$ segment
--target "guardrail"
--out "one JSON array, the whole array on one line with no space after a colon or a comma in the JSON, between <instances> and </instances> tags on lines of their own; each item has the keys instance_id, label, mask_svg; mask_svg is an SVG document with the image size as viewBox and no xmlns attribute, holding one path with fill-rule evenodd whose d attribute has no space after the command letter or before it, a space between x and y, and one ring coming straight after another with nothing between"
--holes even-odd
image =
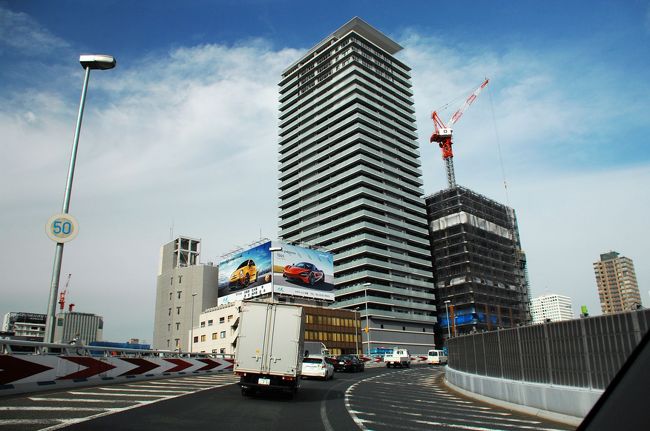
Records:
<instances>
[{"instance_id":1,"label":"guardrail","mask_svg":"<svg viewBox=\"0 0 650 431\"><path fill-rule=\"evenodd\" d=\"M449 358L448 381L456 386L477 394L521 405L580 418L584 417L594 403L650 328L650 309L551 323L541 324L456 337L448 340Z\"/></svg>"},{"instance_id":2,"label":"guardrail","mask_svg":"<svg viewBox=\"0 0 650 431\"><path fill-rule=\"evenodd\" d=\"M99 384L120 383L130 380L141 380L172 377L189 374L204 374L232 372L233 362L232 355L135 349L68 344L54 344L15 340L0 339L0 396L21 393L73 387L91 386Z\"/></svg>"}]
</instances>

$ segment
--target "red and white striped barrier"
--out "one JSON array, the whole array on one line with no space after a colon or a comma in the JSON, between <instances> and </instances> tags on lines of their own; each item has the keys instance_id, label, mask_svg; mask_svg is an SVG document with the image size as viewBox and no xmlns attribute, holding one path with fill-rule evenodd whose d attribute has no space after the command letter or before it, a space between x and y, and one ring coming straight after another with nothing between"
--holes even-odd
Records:
<instances>
[{"instance_id":1,"label":"red and white striped barrier","mask_svg":"<svg viewBox=\"0 0 650 431\"><path fill-rule=\"evenodd\" d=\"M110 383L116 383L132 379L138 380L151 379L196 373L215 373L232 372L233 363L232 359L198 357L176 358L154 357L100 357L65 355L36 355L14 354L12 355L0 355L0 396L4 395L45 390Z\"/></svg>"}]
</instances>

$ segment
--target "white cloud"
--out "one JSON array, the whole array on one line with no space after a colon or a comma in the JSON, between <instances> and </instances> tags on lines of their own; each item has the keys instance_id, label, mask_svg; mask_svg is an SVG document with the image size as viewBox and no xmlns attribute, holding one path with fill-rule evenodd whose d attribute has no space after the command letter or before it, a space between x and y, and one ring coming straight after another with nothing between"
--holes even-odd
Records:
<instances>
[{"instance_id":1,"label":"white cloud","mask_svg":"<svg viewBox=\"0 0 650 431\"><path fill-rule=\"evenodd\" d=\"M46 53L51 50L68 47L68 43L56 36L41 26L27 14L20 12L13 12L5 8L0 5L0 48L2 45L18 50L27 55Z\"/></svg>"}]
</instances>

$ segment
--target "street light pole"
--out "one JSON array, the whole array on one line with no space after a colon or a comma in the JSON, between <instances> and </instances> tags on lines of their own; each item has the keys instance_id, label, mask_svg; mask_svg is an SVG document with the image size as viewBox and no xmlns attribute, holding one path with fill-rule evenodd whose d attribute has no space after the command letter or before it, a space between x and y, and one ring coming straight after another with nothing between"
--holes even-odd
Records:
<instances>
[{"instance_id":1,"label":"street light pole","mask_svg":"<svg viewBox=\"0 0 650 431\"><path fill-rule=\"evenodd\" d=\"M71 154L64 198L62 208L62 213L67 215L69 208L77 153L80 133L84 109L89 77L91 69L105 70L115 68L116 62L112 56L104 55L81 55L79 59L81 66L85 69L85 73L81 96L74 138ZM48 304L46 326L44 339L46 343L52 343L54 339L56 304L57 300L64 245L62 242L57 242L55 252Z\"/></svg>"},{"instance_id":2,"label":"street light pole","mask_svg":"<svg viewBox=\"0 0 650 431\"><path fill-rule=\"evenodd\" d=\"M274 256L275 252L282 251L283 249L282 247L278 246L273 247L273 246L268 249L271 253L271 303L274 303L275 300L274 295Z\"/></svg>"},{"instance_id":3,"label":"street light pole","mask_svg":"<svg viewBox=\"0 0 650 431\"><path fill-rule=\"evenodd\" d=\"M447 317L448 329L448 339L451 338L451 334L450 330L451 324L449 320L449 316L448 305L451 301L449 300L444 300L446 312Z\"/></svg>"},{"instance_id":4,"label":"street light pole","mask_svg":"<svg viewBox=\"0 0 650 431\"><path fill-rule=\"evenodd\" d=\"M368 311L368 302L367 287L372 285L370 284L372 283L365 283L363 284L364 288L365 304L366 318L366 325L367 341L368 345L367 348L367 354L370 359L371 355L371 348L370 343L371 345L370 332L370 323Z\"/></svg>"},{"instance_id":5,"label":"street light pole","mask_svg":"<svg viewBox=\"0 0 650 431\"><path fill-rule=\"evenodd\" d=\"M356 350L356 354L359 355L359 336L358 331L360 319L359 307L355 307L355 319L356 317L355 324L355 332Z\"/></svg>"},{"instance_id":6,"label":"street light pole","mask_svg":"<svg viewBox=\"0 0 650 431\"><path fill-rule=\"evenodd\" d=\"M195 296L198 294L193 292L192 297L192 301L191 322L191 329L190 340L189 351L192 352L193 350L193 328L194 322Z\"/></svg>"}]
</instances>

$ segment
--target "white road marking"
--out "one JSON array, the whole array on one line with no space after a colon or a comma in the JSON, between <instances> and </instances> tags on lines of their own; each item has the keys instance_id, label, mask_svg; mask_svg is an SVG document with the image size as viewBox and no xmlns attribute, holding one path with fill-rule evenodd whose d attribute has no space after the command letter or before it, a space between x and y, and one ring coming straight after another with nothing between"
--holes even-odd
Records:
<instances>
[{"instance_id":1,"label":"white road marking","mask_svg":"<svg viewBox=\"0 0 650 431\"><path fill-rule=\"evenodd\" d=\"M114 410L114 408L96 407L79 407L75 406L63 407L57 407L35 406L8 406L10 407L3 406L5 407L0 407L0 411L97 411Z\"/></svg>"},{"instance_id":2,"label":"white road marking","mask_svg":"<svg viewBox=\"0 0 650 431\"><path fill-rule=\"evenodd\" d=\"M106 391L113 391L136 392L144 392L167 393L185 393L194 392L191 390L171 390L166 388L164 389L141 389L119 388L113 388L103 387L99 390Z\"/></svg>"},{"instance_id":3,"label":"white road marking","mask_svg":"<svg viewBox=\"0 0 650 431\"><path fill-rule=\"evenodd\" d=\"M119 393L104 393L100 394L95 392L91 395L98 396L105 396L112 397L110 396L131 397L149 397L156 398L165 397L169 397L169 395L142 394ZM68 391L69 394L76 395L87 395L90 393L86 392Z\"/></svg>"},{"instance_id":4,"label":"white road marking","mask_svg":"<svg viewBox=\"0 0 650 431\"><path fill-rule=\"evenodd\" d=\"M127 403L138 403L138 400L127 400L105 399L84 399L62 398L38 397L30 397L29 399L33 401L63 402L80 403L118 403L122 402Z\"/></svg>"}]
</instances>

